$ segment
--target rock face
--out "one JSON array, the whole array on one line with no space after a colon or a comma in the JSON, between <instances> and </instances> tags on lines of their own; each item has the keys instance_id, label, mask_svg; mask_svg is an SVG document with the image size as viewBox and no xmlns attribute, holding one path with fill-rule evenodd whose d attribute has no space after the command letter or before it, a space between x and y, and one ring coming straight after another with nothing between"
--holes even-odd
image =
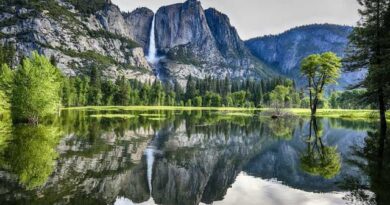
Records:
<instances>
[{"instance_id":1,"label":"rock face","mask_svg":"<svg viewBox=\"0 0 390 205\"><path fill-rule=\"evenodd\" d=\"M229 17L212 8L209 9L205 10L206 19L210 29L212 33L217 44L217 47L221 54L226 58L240 59L241 57L250 56L249 52L246 48L243 41L240 38L235 28L231 26Z\"/></svg>"},{"instance_id":2,"label":"rock face","mask_svg":"<svg viewBox=\"0 0 390 205\"><path fill-rule=\"evenodd\" d=\"M156 14L156 39L158 49L162 55L167 55L163 65L168 74L179 80L184 79L190 74L194 75L201 78L207 75L211 75L217 77L222 77L229 76L233 78L251 77L256 79L272 77L276 74L257 59L255 59L245 47L243 42L239 37L236 31L230 24L228 17L212 8L204 11L199 1L194 0L190 0L182 4L176 4L160 8Z\"/></svg>"},{"instance_id":3,"label":"rock face","mask_svg":"<svg viewBox=\"0 0 390 205\"><path fill-rule=\"evenodd\" d=\"M4 6L0 21L1 43L14 43L17 53L16 62L18 62L22 56L29 56L35 50L49 57L54 56L57 61L58 67L62 70L64 74L71 75L86 74L91 66L98 66L106 76L114 78L124 74L127 78L135 78L143 80L154 80L155 77L150 66L147 62L142 48L146 43L142 36L147 36L149 33L141 33L145 30L138 29L138 27L146 27L151 24L153 12L142 9L126 14L122 14L118 7L112 4L108 3L99 11L94 14L89 15L83 14L75 10L74 6L64 1L59 1L49 0L46 5L42 5L43 9L28 3L22 5L18 4Z\"/></svg>"},{"instance_id":4,"label":"rock face","mask_svg":"<svg viewBox=\"0 0 390 205\"><path fill-rule=\"evenodd\" d=\"M286 75L294 78L299 81L299 69L302 59L311 54L331 51L343 58L346 47L349 41L348 37L352 31L352 27L326 24L321 25L312 25L295 28L278 35L260 37L249 40L245 42L246 45L256 57L265 62L279 72ZM356 72L341 75L339 88L344 87L357 81L363 77L365 72Z\"/></svg>"},{"instance_id":5,"label":"rock face","mask_svg":"<svg viewBox=\"0 0 390 205\"><path fill-rule=\"evenodd\" d=\"M147 51L147 47L149 43L150 30L152 22L154 15L153 11L147 8L139 8L129 13L124 13L123 15L127 24L131 30L132 32L132 39L139 43L143 47L145 51Z\"/></svg>"}]
</instances>

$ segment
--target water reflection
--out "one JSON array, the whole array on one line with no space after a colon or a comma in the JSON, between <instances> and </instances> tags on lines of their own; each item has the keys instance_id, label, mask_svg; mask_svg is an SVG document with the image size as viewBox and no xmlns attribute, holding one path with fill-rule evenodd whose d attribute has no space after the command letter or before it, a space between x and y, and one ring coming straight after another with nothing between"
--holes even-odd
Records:
<instances>
[{"instance_id":1,"label":"water reflection","mask_svg":"<svg viewBox=\"0 0 390 205\"><path fill-rule=\"evenodd\" d=\"M355 145L352 154L349 158L349 163L359 167L364 174L363 176L350 175L346 175L344 180L341 184L342 187L352 191L344 198L351 204L370 204L385 205L389 203L390 199L389 193L390 189L390 178L389 174L390 170L389 131L385 134L380 132L384 130L379 129L379 131L372 131L368 133L368 136L365 140L364 145ZM369 177L362 177L367 176Z\"/></svg>"},{"instance_id":2,"label":"water reflection","mask_svg":"<svg viewBox=\"0 0 390 205\"><path fill-rule=\"evenodd\" d=\"M55 161L53 161L57 158L58 154L55 150L56 146L59 141L60 134L58 129L54 127L41 125L33 126L20 125L15 127L12 134L14 138L12 140L4 151L4 159L2 166L18 176L20 183L24 185L28 189L32 189L40 186L44 184L53 170Z\"/></svg>"},{"instance_id":3,"label":"water reflection","mask_svg":"<svg viewBox=\"0 0 390 205\"><path fill-rule=\"evenodd\" d=\"M93 111L67 111L51 125L43 125L35 127L23 126L14 127L11 132L7 131L9 126L0 126L0 133L10 133L1 155L4 160L0 173L0 204L18 204L22 203L35 204L179 204L233 204L239 201L244 204L258 204L265 201L269 204L285 204L293 199L298 203L305 201L309 204L321 201L330 204L345 204L343 197L350 188L339 186L349 173L349 178L362 176L366 178L371 176L369 172L360 171L361 167L353 163L345 163L352 154L351 145L364 145L364 140L367 134L366 129L373 130L366 122L350 122L325 119L314 120L293 118L274 120L261 117L255 113L247 114L206 111L135 111L127 110ZM109 113L119 113L137 116L132 118L91 117L92 114L103 116Z\"/></svg>"},{"instance_id":4,"label":"water reflection","mask_svg":"<svg viewBox=\"0 0 390 205\"><path fill-rule=\"evenodd\" d=\"M323 129L321 125L317 123L317 119L313 116L310 120L309 132L308 136L306 140L307 144L307 150L302 154L300 158L301 168L306 172L312 175L318 175L328 179L335 177L340 171L341 165L341 158L336 146L328 146L324 145L322 138L323 133Z\"/></svg>"}]
</instances>

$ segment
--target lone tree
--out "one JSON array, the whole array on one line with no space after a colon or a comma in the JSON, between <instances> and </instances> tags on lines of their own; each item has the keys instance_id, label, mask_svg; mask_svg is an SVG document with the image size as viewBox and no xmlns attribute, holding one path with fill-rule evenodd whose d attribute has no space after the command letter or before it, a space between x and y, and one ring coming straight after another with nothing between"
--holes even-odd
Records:
<instances>
[{"instance_id":1,"label":"lone tree","mask_svg":"<svg viewBox=\"0 0 390 205\"><path fill-rule=\"evenodd\" d=\"M307 57L302 61L301 68L301 73L307 78L309 91L309 105L311 110L311 114L313 117L316 113L318 105L320 101L323 96L324 89L326 85L330 84L335 83L338 78L340 74L341 63L341 59L335 54L331 52L327 52L322 54L314 54Z\"/></svg>"},{"instance_id":2,"label":"lone tree","mask_svg":"<svg viewBox=\"0 0 390 205\"><path fill-rule=\"evenodd\" d=\"M15 73L11 101L11 110L13 121L20 122L39 123L39 119L56 113L59 108L60 104L61 75L58 69L51 64L49 60L44 56L39 55L37 52L33 52L32 57L24 59L21 66L17 69Z\"/></svg>"}]
</instances>

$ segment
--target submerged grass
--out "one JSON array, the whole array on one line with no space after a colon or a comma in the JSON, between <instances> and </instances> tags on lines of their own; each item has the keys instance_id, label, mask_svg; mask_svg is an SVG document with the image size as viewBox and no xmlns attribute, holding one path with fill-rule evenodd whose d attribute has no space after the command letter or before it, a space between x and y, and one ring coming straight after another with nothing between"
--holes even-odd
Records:
<instances>
[{"instance_id":1,"label":"submerged grass","mask_svg":"<svg viewBox=\"0 0 390 205\"><path fill-rule=\"evenodd\" d=\"M220 115L228 116L237 117L252 117L255 115L252 113L236 112L216 112Z\"/></svg>"},{"instance_id":2,"label":"submerged grass","mask_svg":"<svg viewBox=\"0 0 390 205\"><path fill-rule=\"evenodd\" d=\"M143 113L144 114L140 114L140 116L145 117L165 117L165 115L163 114L157 114Z\"/></svg>"},{"instance_id":3,"label":"submerged grass","mask_svg":"<svg viewBox=\"0 0 390 205\"><path fill-rule=\"evenodd\" d=\"M167 119L164 117L156 117L154 118L148 118L148 120L155 121L163 121Z\"/></svg>"},{"instance_id":4,"label":"submerged grass","mask_svg":"<svg viewBox=\"0 0 390 205\"><path fill-rule=\"evenodd\" d=\"M181 110L185 111L200 110L224 111L242 111L257 110L261 110L258 108L249 108L227 107L195 107L175 106L87 106L83 107L75 107L63 108L63 110L87 110L104 111L108 111L106 110L113 111L128 110L135 111L142 110L140 111L149 110Z\"/></svg>"}]
</instances>

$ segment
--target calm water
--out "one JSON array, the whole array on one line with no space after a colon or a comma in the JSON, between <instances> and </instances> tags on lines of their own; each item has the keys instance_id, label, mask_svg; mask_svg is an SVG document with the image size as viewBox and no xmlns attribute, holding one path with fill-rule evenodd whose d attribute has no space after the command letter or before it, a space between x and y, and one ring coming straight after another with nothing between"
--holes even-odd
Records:
<instances>
[{"instance_id":1,"label":"calm water","mask_svg":"<svg viewBox=\"0 0 390 205\"><path fill-rule=\"evenodd\" d=\"M94 114L118 113L118 111L97 112L93 111L65 111L59 119L35 127L23 125L12 126L6 121L0 122L0 204L111 204L120 205L143 204L183 205L208 204L256 204L279 205L304 204L322 205L353 204L388 204L390 180L386 170L390 170L387 145L383 148L378 138L374 123L336 119L320 119L292 118L272 120L256 112L249 115L235 114L212 111L121 111L120 114L130 114L136 116L131 118L95 118Z\"/></svg>"}]
</instances>

